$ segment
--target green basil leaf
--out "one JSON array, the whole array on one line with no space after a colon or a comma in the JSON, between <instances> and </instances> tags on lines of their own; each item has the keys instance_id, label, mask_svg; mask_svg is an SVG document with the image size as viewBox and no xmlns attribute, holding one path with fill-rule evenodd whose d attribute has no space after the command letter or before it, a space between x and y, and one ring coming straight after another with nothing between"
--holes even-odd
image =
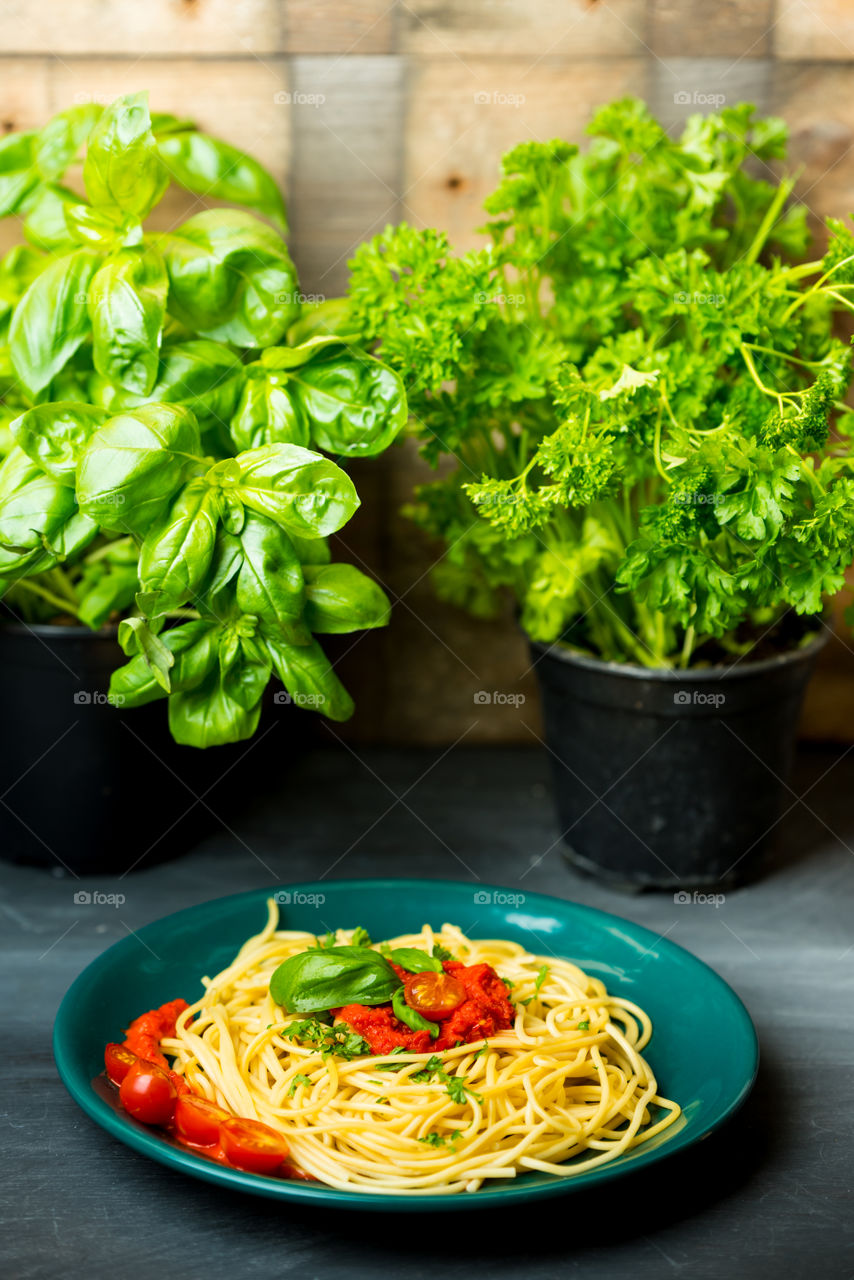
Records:
<instances>
[{"instance_id":1,"label":"green basil leaf","mask_svg":"<svg viewBox=\"0 0 854 1280\"><path fill-rule=\"evenodd\" d=\"M386 1003L401 986L401 980L388 963L379 953L363 947L331 947L324 949L313 948L290 957L275 969L270 981L270 994L273 1001L292 1013L320 1012L352 1003L375 1005Z\"/></svg>"},{"instance_id":2,"label":"green basil leaf","mask_svg":"<svg viewBox=\"0 0 854 1280\"><path fill-rule=\"evenodd\" d=\"M104 110L89 139L83 173L84 182L90 202L97 207L114 207L140 220L144 219L161 198L168 184L168 174L159 156L156 143L150 127L147 92L122 96Z\"/></svg>"},{"instance_id":3,"label":"green basil leaf","mask_svg":"<svg viewBox=\"0 0 854 1280\"><path fill-rule=\"evenodd\" d=\"M66 219L66 208L80 204L80 196L62 185L41 184L30 193L23 204L21 212L26 214L23 230L30 243L38 248L51 252L59 250L67 251L73 246Z\"/></svg>"},{"instance_id":4,"label":"green basil leaf","mask_svg":"<svg viewBox=\"0 0 854 1280\"><path fill-rule=\"evenodd\" d=\"M112 257L95 273L90 290L89 306L93 335L93 360L98 373L132 392L147 396L156 383L159 369L159 349L165 316L168 279L162 259L156 250L149 247L141 251L123 250Z\"/></svg>"},{"instance_id":5,"label":"green basil leaf","mask_svg":"<svg viewBox=\"0 0 854 1280\"><path fill-rule=\"evenodd\" d=\"M259 363L266 368L276 371L289 371L305 365L318 356L327 355L336 348L346 347L347 338L334 334L315 334L297 345L271 346L261 352Z\"/></svg>"},{"instance_id":6,"label":"green basil leaf","mask_svg":"<svg viewBox=\"0 0 854 1280\"><path fill-rule=\"evenodd\" d=\"M351 317L349 298L327 298L319 302L303 300L300 316L288 332L287 338L289 345L299 345L315 335L341 335L341 341L348 341L352 337L352 341L357 342L356 327Z\"/></svg>"},{"instance_id":7,"label":"green basil leaf","mask_svg":"<svg viewBox=\"0 0 854 1280\"><path fill-rule=\"evenodd\" d=\"M43 541L60 562L70 559L89 544L98 533L100 527L83 513L75 509L63 524L43 535Z\"/></svg>"},{"instance_id":8,"label":"green basil leaf","mask_svg":"<svg viewBox=\"0 0 854 1280\"><path fill-rule=\"evenodd\" d=\"M77 463L84 447L93 434L108 418L106 411L87 404L72 402L51 402L32 407L12 422L10 430L17 443L35 464L36 462L48 475L74 488Z\"/></svg>"},{"instance_id":9,"label":"green basil leaf","mask_svg":"<svg viewBox=\"0 0 854 1280\"><path fill-rule=\"evenodd\" d=\"M221 673L217 667L198 687L190 691L173 693L170 697L168 707L169 726L174 739L181 744L202 748L242 741L251 737L256 730L261 712L260 703L248 711L230 695L223 686Z\"/></svg>"},{"instance_id":10,"label":"green basil leaf","mask_svg":"<svg viewBox=\"0 0 854 1280\"><path fill-rule=\"evenodd\" d=\"M230 435L238 449L247 450L277 443L290 443L306 447L310 440L310 425L300 402L290 391L287 379L274 374L259 376L253 372L257 366L250 366L240 402L231 423Z\"/></svg>"},{"instance_id":11,"label":"green basil leaf","mask_svg":"<svg viewBox=\"0 0 854 1280\"><path fill-rule=\"evenodd\" d=\"M215 209L197 214L163 240L163 253L170 279L169 313L203 336L245 347L264 347L278 342L299 312L296 273L286 247L278 234L252 215L239 210Z\"/></svg>"},{"instance_id":12,"label":"green basil leaf","mask_svg":"<svg viewBox=\"0 0 854 1280\"><path fill-rule=\"evenodd\" d=\"M294 445L280 444L243 452L231 461L237 464L238 472L233 488L236 496L246 505L276 521L287 531L304 537L329 535L342 527L360 504L351 478L335 464L316 453ZM210 471L218 474L218 464Z\"/></svg>"},{"instance_id":13,"label":"green basil leaf","mask_svg":"<svg viewBox=\"0 0 854 1280\"><path fill-rule=\"evenodd\" d=\"M102 561L103 571L93 582L84 583L78 591L78 617L83 624L95 629L102 627L114 613L121 613L132 605L139 588L139 581L136 565L110 565Z\"/></svg>"},{"instance_id":14,"label":"green basil leaf","mask_svg":"<svg viewBox=\"0 0 854 1280\"><path fill-rule=\"evenodd\" d=\"M140 656L156 681L166 693L171 689L170 671L175 661L173 654L146 618L135 616L120 621L118 632L118 642L127 656Z\"/></svg>"},{"instance_id":15,"label":"green basil leaf","mask_svg":"<svg viewBox=\"0 0 854 1280\"><path fill-rule=\"evenodd\" d=\"M407 403L403 384L398 374L372 357L351 350L347 355L314 361L302 367L292 375L311 427L313 443L325 451L346 456L373 456L385 450L401 431L407 419Z\"/></svg>"},{"instance_id":16,"label":"green basil leaf","mask_svg":"<svg viewBox=\"0 0 854 1280\"><path fill-rule=\"evenodd\" d=\"M77 244L98 249L105 253L116 248L140 245L143 237L142 226L138 219L123 215L121 211L110 207L100 208L83 203L64 203L62 210L69 240Z\"/></svg>"},{"instance_id":17,"label":"green basil leaf","mask_svg":"<svg viewBox=\"0 0 854 1280\"><path fill-rule=\"evenodd\" d=\"M289 536L297 552L301 565L325 565L331 562L331 552L327 540L323 538L305 538L290 532Z\"/></svg>"},{"instance_id":18,"label":"green basil leaf","mask_svg":"<svg viewBox=\"0 0 854 1280\"><path fill-rule=\"evenodd\" d=\"M57 559L42 547L38 547L22 552L0 546L0 598L22 579L55 567Z\"/></svg>"},{"instance_id":19,"label":"green basil leaf","mask_svg":"<svg viewBox=\"0 0 854 1280\"><path fill-rule=\"evenodd\" d=\"M192 120L178 117L171 113L151 112L151 129L157 139L164 137L172 133L197 130L197 125Z\"/></svg>"},{"instance_id":20,"label":"green basil leaf","mask_svg":"<svg viewBox=\"0 0 854 1280\"><path fill-rule=\"evenodd\" d=\"M242 612L270 619L280 624L287 625L301 618L304 600L304 579L297 554L288 536L277 524L254 512L248 512L240 537L242 563L237 577L236 594L237 603Z\"/></svg>"},{"instance_id":21,"label":"green basil leaf","mask_svg":"<svg viewBox=\"0 0 854 1280\"><path fill-rule=\"evenodd\" d=\"M38 135L34 132L11 133L0 139L0 218L18 212L26 197L38 183L39 175L34 166Z\"/></svg>"},{"instance_id":22,"label":"green basil leaf","mask_svg":"<svg viewBox=\"0 0 854 1280\"><path fill-rule=\"evenodd\" d=\"M312 632L330 634L341 634L388 625L391 612L390 602L381 587L354 566L346 564L327 564L323 565L306 565L304 572L306 587L305 619Z\"/></svg>"},{"instance_id":23,"label":"green basil leaf","mask_svg":"<svg viewBox=\"0 0 854 1280\"><path fill-rule=\"evenodd\" d=\"M5 322L15 306L32 282L41 272L47 264L47 258L35 249L25 245L16 245L0 259L0 323Z\"/></svg>"},{"instance_id":24,"label":"green basil leaf","mask_svg":"<svg viewBox=\"0 0 854 1280\"><path fill-rule=\"evenodd\" d=\"M245 369L239 356L217 342L201 339L192 341L168 343L161 348L156 382L145 396L137 395L103 379L96 380L92 387L93 399L116 412L124 408L134 408L153 401L186 407L194 413L202 429L213 423L227 423L231 417L245 379Z\"/></svg>"},{"instance_id":25,"label":"green basil leaf","mask_svg":"<svg viewBox=\"0 0 854 1280\"><path fill-rule=\"evenodd\" d=\"M0 545L20 552L46 547L50 540L77 511L74 490L47 474L20 449L15 449L0 463Z\"/></svg>"},{"instance_id":26,"label":"green basil leaf","mask_svg":"<svg viewBox=\"0 0 854 1280\"><path fill-rule=\"evenodd\" d=\"M50 182L60 179L76 157L83 144L88 138L102 113L103 108L98 103L85 103L67 109L56 114L39 133L35 150L35 162L42 176Z\"/></svg>"},{"instance_id":27,"label":"green basil leaf","mask_svg":"<svg viewBox=\"0 0 854 1280\"><path fill-rule=\"evenodd\" d=\"M201 592L200 608L203 602L215 617L220 615L221 611L216 598L232 581L242 565L243 555L240 540L221 524L217 530L215 544L208 577Z\"/></svg>"},{"instance_id":28,"label":"green basil leaf","mask_svg":"<svg viewBox=\"0 0 854 1280\"><path fill-rule=\"evenodd\" d=\"M78 465L78 499L83 510L104 527L144 535L199 460L200 442L197 421L188 410L169 405L149 404L113 417L90 438Z\"/></svg>"},{"instance_id":29,"label":"green basil leaf","mask_svg":"<svg viewBox=\"0 0 854 1280\"><path fill-rule=\"evenodd\" d=\"M225 694L245 710L252 711L258 704L268 683L271 672L271 664L268 655L250 639L239 637L234 659L223 661L223 648L220 649L220 662L222 686Z\"/></svg>"},{"instance_id":30,"label":"green basil leaf","mask_svg":"<svg viewBox=\"0 0 854 1280\"><path fill-rule=\"evenodd\" d=\"M140 549L139 574L142 591L154 593L158 600L158 610L178 607L194 601L199 590L208 575L213 555L220 504L219 494L199 479L188 483L168 510L155 520L147 533Z\"/></svg>"},{"instance_id":31,"label":"green basil leaf","mask_svg":"<svg viewBox=\"0 0 854 1280\"><path fill-rule=\"evenodd\" d=\"M437 1038L440 1032L439 1025L425 1018L406 1004L403 988L399 988L394 994L392 1000L394 1016L414 1031L427 1030L432 1038Z\"/></svg>"},{"instance_id":32,"label":"green basil leaf","mask_svg":"<svg viewBox=\"0 0 854 1280\"><path fill-rule=\"evenodd\" d=\"M200 685L217 664L219 636L219 628L207 619L191 621L163 632L157 639L173 657L173 664L169 670L170 685L176 692L192 690ZM121 706L136 707L166 696L169 691L158 680L149 661L142 652L130 659L128 663L113 672L110 683L110 694L122 697Z\"/></svg>"},{"instance_id":33,"label":"green basil leaf","mask_svg":"<svg viewBox=\"0 0 854 1280\"><path fill-rule=\"evenodd\" d=\"M35 278L18 304L12 317L9 335L10 354L19 378L31 392L36 393L46 386L62 368L88 335L91 329L87 305L91 281L102 260L100 255L90 250L77 250L52 262Z\"/></svg>"},{"instance_id":34,"label":"green basil leaf","mask_svg":"<svg viewBox=\"0 0 854 1280\"><path fill-rule=\"evenodd\" d=\"M443 969L441 961L422 950L415 948L397 948L390 951L389 958L397 965L409 972L416 973L427 971L441 973Z\"/></svg>"},{"instance_id":35,"label":"green basil leaf","mask_svg":"<svg viewBox=\"0 0 854 1280\"><path fill-rule=\"evenodd\" d=\"M199 132L171 132L159 136L157 145L160 156L174 181L193 192L250 208L270 218L282 232L288 230L283 200L272 177L257 161L231 145Z\"/></svg>"},{"instance_id":36,"label":"green basil leaf","mask_svg":"<svg viewBox=\"0 0 854 1280\"><path fill-rule=\"evenodd\" d=\"M330 661L316 641L303 645L291 645L265 627L264 640L270 653L275 671L294 703L304 708L316 710L332 720L341 721L348 719L353 711L352 699L336 675Z\"/></svg>"},{"instance_id":37,"label":"green basil leaf","mask_svg":"<svg viewBox=\"0 0 854 1280\"><path fill-rule=\"evenodd\" d=\"M243 529L246 518L246 511L241 501L230 490L223 490L222 493L224 502L223 523L229 533L239 537Z\"/></svg>"}]
</instances>

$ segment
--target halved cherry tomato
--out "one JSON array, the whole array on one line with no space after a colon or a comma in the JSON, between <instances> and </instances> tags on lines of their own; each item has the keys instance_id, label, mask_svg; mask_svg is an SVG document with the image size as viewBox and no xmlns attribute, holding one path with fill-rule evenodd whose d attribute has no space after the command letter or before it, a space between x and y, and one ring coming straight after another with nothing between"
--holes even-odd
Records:
<instances>
[{"instance_id":1,"label":"halved cherry tomato","mask_svg":"<svg viewBox=\"0 0 854 1280\"><path fill-rule=\"evenodd\" d=\"M131 1068L140 1060L136 1054L122 1044L116 1043L109 1043L105 1049L105 1066L107 1075L113 1083L120 1085Z\"/></svg>"},{"instance_id":2,"label":"halved cherry tomato","mask_svg":"<svg viewBox=\"0 0 854 1280\"><path fill-rule=\"evenodd\" d=\"M404 994L407 1005L427 1019L433 1021L441 1020L450 1016L466 999L465 988L460 980L449 974L430 971L424 971L407 976L404 985Z\"/></svg>"},{"instance_id":3,"label":"halved cherry tomato","mask_svg":"<svg viewBox=\"0 0 854 1280\"><path fill-rule=\"evenodd\" d=\"M280 1166L288 1154L288 1146L284 1138L269 1126L256 1121L232 1117L223 1122L220 1128L220 1140L223 1152L230 1163L251 1172L270 1173Z\"/></svg>"},{"instance_id":4,"label":"halved cherry tomato","mask_svg":"<svg viewBox=\"0 0 854 1280\"><path fill-rule=\"evenodd\" d=\"M221 1124L230 1118L228 1111L209 1101L186 1093L178 1097L175 1105L174 1118L175 1127L179 1135L192 1144L202 1146L211 1146L219 1141Z\"/></svg>"},{"instance_id":5,"label":"halved cherry tomato","mask_svg":"<svg viewBox=\"0 0 854 1280\"><path fill-rule=\"evenodd\" d=\"M174 1112L177 1090L166 1072L155 1064L140 1059L129 1069L120 1086L120 1100L126 1111L143 1123L154 1125L165 1125L171 1120Z\"/></svg>"}]
</instances>

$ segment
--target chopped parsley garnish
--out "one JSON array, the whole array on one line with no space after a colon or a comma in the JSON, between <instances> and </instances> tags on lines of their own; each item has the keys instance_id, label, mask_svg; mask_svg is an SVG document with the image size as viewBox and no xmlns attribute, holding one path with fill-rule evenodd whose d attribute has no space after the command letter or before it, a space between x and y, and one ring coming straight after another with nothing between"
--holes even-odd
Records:
<instances>
[{"instance_id":1,"label":"chopped parsley garnish","mask_svg":"<svg viewBox=\"0 0 854 1280\"><path fill-rule=\"evenodd\" d=\"M360 946L371 947L372 941L369 932L359 925L355 930L352 938L351 945L356 946Z\"/></svg>"},{"instance_id":2,"label":"chopped parsley garnish","mask_svg":"<svg viewBox=\"0 0 854 1280\"><path fill-rule=\"evenodd\" d=\"M490 1050L490 1046L488 1041L484 1041L484 1044L475 1052L474 1057L476 1060L482 1057Z\"/></svg>"},{"instance_id":3,"label":"chopped parsley garnish","mask_svg":"<svg viewBox=\"0 0 854 1280\"><path fill-rule=\"evenodd\" d=\"M376 1066L376 1070L397 1070L401 1069L399 1064L389 1063L381 1063ZM408 1051L401 1045L394 1047L390 1052L391 1056L397 1056Z\"/></svg>"},{"instance_id":4,"label":"chopped parsley garnish","mask_svg":"<svg viewBox=\"0 0 854 1280\"><path fill-rule=\"evenodd\" d=\"M533 996L521 1000L519 1002L522 1006L527 1008L532 1002L534 998Z\"/></svg>"},{"instance_id":5,"label":"chopped parsley garnish","mask_svg":"<svg viewBox=\"0 0 854 1280\"><path fill-rule=\"evenodd\" d=\"M281 1032L284 1037L294 1039L301 1043L313 1045L319 1049L324 1059L332 1055L348 1060L373 1054L370 1045L359 1035L343 1027L331 1027L321 1022L316 1017L291 1024Z\"/></svg>"},{"instance_id":6,"label":"chopped parsley garnish","mask_svg":"<svg viewBox=\"0 0 854 1280\"><path fill-rule=\"evenodd\" d=\"M450 1074L445 1070L441 1059L433 1054L428 1060L424 1068L413 1074L410 1078L413 1082L422 1083L441 1083L445 1085L449 1097L460 1106L466 1103L466 1093L478 1102L483 1102L483 1097L467 1087L461 1078Z\"/></svg>"},{"instance_id":7,"label":"chopped parsley garnish","mask_svg":"<svg viewBox=\"0 0 854 1280\"><path fill-rule=\"evenodd\" d=\"M452 953L442 945L434 940L432 947L432 956L441 961L448 961L453 959Z\"/></svg>"},{"instance_id":8,"label":"chopped parsley garnish","mask_svg":"<svg viewBox=\"0 0 854 1280\"><path fill-rule=\"evenodd\" d=\"M588 1030L590 1026L589 1020L584 1020L578 1024L578 1030Z\"/></svg>"},{"instance_id":9,"label":"chopped parsley garnish","mask_svg":"<svg viewBox=\"0 0 854 1280\"><path fill-rule=\"evenodd\" d=\"M434 1148L439 1148L446 1145L452 1145L461 1139L461 1134L457 1131L450 1135L444 1135L434 1131L427 1134L416 1140Z\"/></svg>"},{"instance_id":10,"label":"chopped parsley garnish","mask_svg":"<svg viewBox=\"0 0 854 1280\"><path fill-rule=\"evenodd\" d=\"M328 949L335 946L336 936L334 931L330 931L324 935L316 937L314 949Z\"/></svg>"},{"instance_id":11,"label":"chopped parsley garnish","mask_svg":"<svg viewBox=\"0 0 854 1280\"><path fill-rule=\"evenodd\" d=\"M544 964L540 969L538 973L534 988L535 995L539 992L548 975L548 967Z\"/></svg>"},{"instance_id":12,"label":"chopped parsley garnish","mask_svg":"<svg viewBox=\"0 0 854 1280\"><path fill-rule=\"evenodd\" d=\"M432 1055L422 1069L412 1075L411 1080L418 1082L429 1082L435 1074L440 1072L444 1073L442 1061L437 1055Z\"/></svg>"},{"instance_id":13,"label":"chopped parsley garnish","mask_svg":"<svg viewBox=\"0 0 854 1280\"><path fill-rule=\"evenodd\" d=\"M389 1100L386 1096L379 1096L376 1100L377 1104L388 1104Z\"/></svg>"},{"instance_id":14,"label":"chopped parsley garnish","mask_svg":"<svg viewBox=\"0 0 854 1280\"><path fill-rule=\"evenodd\" d=\"M310 1086L312 1082L310 1078L304 1074L300 1073L295 1075L291 1083L287 1096L290 1098L294 1096L297 1088L299 1085Z\"/></svg>"}]
</instances>

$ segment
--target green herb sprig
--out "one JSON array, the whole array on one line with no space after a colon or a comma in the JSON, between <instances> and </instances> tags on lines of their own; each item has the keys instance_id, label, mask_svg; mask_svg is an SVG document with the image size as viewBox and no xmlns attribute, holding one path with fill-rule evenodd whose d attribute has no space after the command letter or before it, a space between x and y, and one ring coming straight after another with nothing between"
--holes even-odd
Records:
<instances>
[{"instance_id":1,"label":"green herb sprig","mask_svg":"<svg viewBox=\"0 0 854 1280\"><path fill-rule=\"evenodd\" d=\"M109 698L125 710L166 697L171 734L180 743L202 748L247 739L257 728L265 688L274 673L284 684L285 699L339 721L352 714L352 702L315 637L386 625L390 603L378 585L351 565L332 563L326 539L348 521L360 503L352 479L337 461L381 453L403 428L407 410L401 378L333 327L340 316L334 304L306 308L282 232L286 229L284 205L271 176L252 158L202 133L190 121L150 114L145 93L122 96L107 107L84 103L56 115L43 129L0 139L0 216L20 217L28 242L0 258L0 593L6 609L27 622L119 624L119 641L128 660L112 677ZM150 231L147 218L173 182L240 207L205 209L165 233ZM84 148L84 197L64 185L63 176Z\"/></svg>"},{"instance_id":2,"label":"green herb sprig","mask_svg":"<svg viewBox=\"0 0 854 1280\"><path fill-rule=\"evenodd\" d=\"M776 118L758 118L749 103L690 117L680 137L672 139L637 99L623 99L596 112L585 152L567 141L525 142L504 156L502 182L486 202L488 247L457 255L443 233L404 226L388 229L354 254L348 303L352 326L404 379L421 455L442 474L419 488L408 515L446 550L433 578L441 596L480 617L497 616L510 593L533 640L564 641L607 660L670 668L744 653L791 613L810 618L841 588L854 541L851 411L843 401L851 379L850 352L833 331L834 314L854 311L854 228L831 218L827 254L798 264L808 244L804 205L792 200L795 179L755 177L755 157L767 172L785 158L786 126Z\"/></svg>"}]
</instances>

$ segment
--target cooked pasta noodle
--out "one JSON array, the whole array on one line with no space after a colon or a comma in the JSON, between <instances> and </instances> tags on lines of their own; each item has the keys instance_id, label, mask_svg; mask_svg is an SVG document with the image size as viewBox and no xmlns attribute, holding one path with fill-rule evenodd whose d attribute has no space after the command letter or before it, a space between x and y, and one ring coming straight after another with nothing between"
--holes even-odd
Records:
<instances>
[{"instance_id":1,"label":"cooked pasta noodle","mask_svg":"<svg viewBox=\"0 0 854 1280\"><path fill-rule=\"evenodd\" d=\"M435 940L469 965L486 962L510 983L516 1010L515 1026L488 1039L443 1051L437 1059L422 1053L342 1058L282 1034L303 1016L285 1013L269 996L270 976L283 960L316 944L312 934L279 930L277 906L270 899L267 926L243 945L232 963L214 978L203 978L206 994L178 1018L175 1037L160 1045L192 1090L239 1116L259 1120L285 1135L296 1166L335 1188L393 1194L461 1193L532 1170L570 1177L610 1161L674 1123L680 1115L679 1105L660 1096L653 1073L641 1053L653 1030L642 1008L608 993L603 984L566 960L532 954L516 943L503 940L470 940L451 924L390 940L392 947L419 947L431 952ZM336 939L348 944L352 934L341 930Z\"/></svg>"}]
</instances>

